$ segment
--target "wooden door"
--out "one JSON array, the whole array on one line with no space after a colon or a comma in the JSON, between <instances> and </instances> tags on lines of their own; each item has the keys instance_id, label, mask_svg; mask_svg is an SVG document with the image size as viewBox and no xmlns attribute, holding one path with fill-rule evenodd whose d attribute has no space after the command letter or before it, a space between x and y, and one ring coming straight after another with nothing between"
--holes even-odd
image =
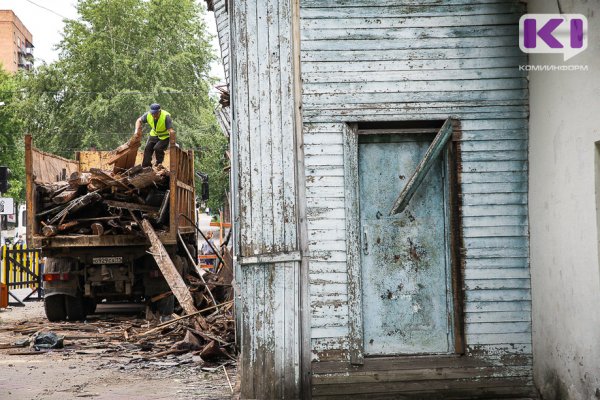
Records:
<instances>
[{"instance_id":1,"label":"wooden door","mask_svg":"<svg viewBox=\"0 0 600 400\"><path fill-rule=\"evenodd\" d=\"M452 342L451 273L449 252L448 221L448 195L446 165L442 155L436 160L422 183L404 211L390 216L390 211L396 199L427 150L434 136L423 134L389 134L385 135L360 135L358 148L362 294L364 355L392 355L396 354L449 353Z\"/></svg>"}]
</instances>

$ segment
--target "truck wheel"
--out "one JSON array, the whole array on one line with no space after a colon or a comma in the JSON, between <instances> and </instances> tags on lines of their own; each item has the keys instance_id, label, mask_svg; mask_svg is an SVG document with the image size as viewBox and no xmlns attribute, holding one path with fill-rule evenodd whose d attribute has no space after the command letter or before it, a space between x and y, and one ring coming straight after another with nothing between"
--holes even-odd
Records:
<instances>
[{"instance_id":1,"label":"truck wheel","mask_svg":"<svg viewBox=\"0 0 600 400\"><path fill-rule=\"evenodd\" d=\"M86 316L92 314L96 311L97 304L94 298L83 298L83 302L84 312Z\"/></svg>"},{"instance_id":2,"label":"truck wheel","mask_svg":"<svg viewBox=\"0 0 600 400\"><path fill-rule=\"evenodd\" d=\"M52 322L64 321L66 318L65 295L52 295L44 298L44 307L47 319Z\"/></svg>"},{"instance_id":3,"label":"truck wheel","mask_svg":"<svg viewBox=\"0 0 600 400\"><path fill-rule=\"evenodd\" d=\"M172 295L158 301L157 304L157 310L161 316L170 316L174 311L174 296Z\"/></svg>"},{"instance_id":4,"label":"truck wheel","mask_svg":"<svg viewBox=\"0 0 600 400\"><path fill-rule=\"evenodd\" d=\"M86 316L84 308L84 303L82 298L78 296L79 297L65 296L65 305L67 317L71 321L83 320Z\"/></svg>"}]
</instances>

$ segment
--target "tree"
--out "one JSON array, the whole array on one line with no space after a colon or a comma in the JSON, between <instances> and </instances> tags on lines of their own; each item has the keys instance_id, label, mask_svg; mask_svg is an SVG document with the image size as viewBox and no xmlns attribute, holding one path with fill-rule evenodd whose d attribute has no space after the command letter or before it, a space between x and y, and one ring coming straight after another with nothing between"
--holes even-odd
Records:
<instances>
[{"instance_id":1,"label":"tree","mask_svg":"<svg viewBox=\"0 0 600 400\"><path fill-rule=\"evenodd\" d=\"M19 76L12 76L5 72L0 63L0 165L9 167L12 172L10 182L11 188L7 193L3 193L3 196L12 197L18 202L24 202L25 192L24 150L22 128L18 118L16 116L16 109L18 105L18 98Z\"/></svg>"},{"instance_id":2,"label":"tree","mask_svg":"<svg viewBox=\"0 0 600 400\"><path fill-rule=\"evenodd\" d=\"M92 148L111 150L126 141L133 132L134 120L148 109L149 104L157 102L172 114L178 141L183 148L195 148L197 157L197 168L211 175L211 183L227 188L227 175L223 172L224 160L222 156L227 148L227 141L219 131L213 112L216 102L209 97L209 88L213 82L208 76L210 63L214 58L202 17L202 7L192 0L80 0L77 7L80 18L76 20L67 20L62 40L58 47L60 53L58 62L39 68L24 81L26 97L22 100L20 108L26 131L33 134L36 147L70 158L75 150ZM211 198L211 207L219 207L221 199Z\"/></svg>"}]
</instances>

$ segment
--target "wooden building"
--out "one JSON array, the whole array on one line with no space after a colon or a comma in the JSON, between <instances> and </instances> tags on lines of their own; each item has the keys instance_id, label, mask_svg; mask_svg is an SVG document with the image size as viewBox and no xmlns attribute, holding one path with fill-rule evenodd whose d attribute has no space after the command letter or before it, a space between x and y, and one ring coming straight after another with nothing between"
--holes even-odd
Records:
<instances>
[{"instance_id":1,"label":"wooden building","mask_svg":"<svg viewBox=\"0 0 600 400\"><path fill-rule=\"evenodd\" d=\"M215 0L209 4L215 12L231 96L231 113L235 238L241 345L241 386L243 398L472 398L536 398L532 381L531 306L527 206L528 93L526 75L517 67L527 60L518 48L518 21L526 8L521 2L501 0L259 0L255 1Z\"/></svg>"}]
</instances>

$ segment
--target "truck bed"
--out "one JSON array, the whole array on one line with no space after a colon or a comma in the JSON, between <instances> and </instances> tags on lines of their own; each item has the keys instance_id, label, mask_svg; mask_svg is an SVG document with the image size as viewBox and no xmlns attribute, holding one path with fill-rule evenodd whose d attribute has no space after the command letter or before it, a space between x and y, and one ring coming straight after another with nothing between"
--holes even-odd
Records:
<instances>
[{"instance_id":1,"label":"truck bed","mask_svg":"<svg viewBox=\"0 0 600 400\"><path fill-rule=\"evenodd\" d=\"M37 185L65 180L74 172L88 172L92 167L110 171L112 167L107 164L113 152L101 151L93 151L77 152L75 161L68 159L39 150L33 147L32 137L28 135L25 139L26 159L27 241L30 247L41 248L96 247L150 245L143 235L120 234L99 236L95 235L71 234L46 237L40 233L40 220L35 216L38 212ZM169 220L167 229L157 232L164 245L171 245L177 243L177 229L183 234L195 234L195 227L188 221L178 215L183 214L195 222L195 201L193 151L185 151L175 146L175 139L171 138L171 145L165 155L165 160L163 164L169 171L169 206ZM142 153L139 151L136 164L141 163Z\"/></svg>"}]
</instances>

